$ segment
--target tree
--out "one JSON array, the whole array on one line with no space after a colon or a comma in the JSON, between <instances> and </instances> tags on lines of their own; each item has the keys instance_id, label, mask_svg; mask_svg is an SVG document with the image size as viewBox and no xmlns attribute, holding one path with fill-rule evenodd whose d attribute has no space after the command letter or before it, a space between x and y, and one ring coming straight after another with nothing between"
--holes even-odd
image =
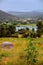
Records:
<instances>
[{"instance_id":1,"label":"tree","mask_svg":"<svg viewBox=\"0 0 43 65\"><path fill-rule=\"evenodd\" d=\"M34 28L32 28L32 31L35 32Z\"/></svg>"},{"instance_id":2,"label":"tree","mask_svg":"<svg viewBox=\"0 0 43 65\"><path fill-rule=\"evenodd\" d=\"M15 33L15 25L12 23L4 23L0 24L0 37L9 37L13 34Z\"/></svg>"},{"instance_id":3,"label":"tree","mask_svg":"<svg viewBox=\"0 0 43 65\"><path fill-rule=\"evenodd\" d=\"M29 29L27 26L26 28L27 32Z\"/></svg>"},{"instance_id":4,"label":"tree","mask_svg":"<svg viewBox=\"0 0 43 65\"><path fill-rule=\"evenodd\" d=\"M38 24L36 25L37 27L37 36L39 36L39 38L42 34L42 22L41 21L36 23Z\"/></svg>"},{"instance_id":5,"label":"tree","mask_svg":"<svg viewBox=\"0 0 43 65\"><path fill-rule=\"evenodd\" d=\"M25 29L21 29L19 30L18 31L19 34L24 34L25 33Z\"/></svg>"}]
</instances>

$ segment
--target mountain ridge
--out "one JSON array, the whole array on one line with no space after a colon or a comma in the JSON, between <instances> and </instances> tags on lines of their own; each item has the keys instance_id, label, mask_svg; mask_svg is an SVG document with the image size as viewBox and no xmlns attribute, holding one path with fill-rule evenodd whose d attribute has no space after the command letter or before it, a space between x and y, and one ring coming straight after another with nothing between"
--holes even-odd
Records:
<instances>
[{"instance_id":1,"label":"mountain ridge","mask_svg":"<svg viewBox=\"0 0 43 65\"><path fill-rule=\"evenodd\" d=\"M18 12L10 11L7 13L13 14L11 15L15 15L22 18L43 18L43 12L38 11L40 12L36 11L26 12Z\"/></svg>"},{"instance_id":2,"label":"mountain ridge","mask_svg":"<svg viewBox=\"0 0 43 65\"><path fill-rule=\"evenodd\" d=\"M7 20L5 19L11 20L9 19L13 20L16 20L20 18L16 16L9 13L5 12L1 10L0 11L0 19L1 19L5 20L3 19Z\"/></svg>"}]
</instances>

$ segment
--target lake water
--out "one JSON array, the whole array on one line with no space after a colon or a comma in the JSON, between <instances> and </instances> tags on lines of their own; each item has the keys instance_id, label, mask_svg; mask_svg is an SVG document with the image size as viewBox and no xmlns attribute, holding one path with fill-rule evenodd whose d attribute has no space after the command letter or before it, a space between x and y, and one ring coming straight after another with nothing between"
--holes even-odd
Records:
<instances>
[{"instance_id":1,"label":"lake water","mask_svg":"<svg viewBox=\"0 0 43 65\"><path fill-rule=\"evenodd\" d=\"M16 31L21 30L19 29L24 29L29 28L31 31L33 27L35 31L37 30L37 26L16 26Z\"/></svg>"}]
</instances>

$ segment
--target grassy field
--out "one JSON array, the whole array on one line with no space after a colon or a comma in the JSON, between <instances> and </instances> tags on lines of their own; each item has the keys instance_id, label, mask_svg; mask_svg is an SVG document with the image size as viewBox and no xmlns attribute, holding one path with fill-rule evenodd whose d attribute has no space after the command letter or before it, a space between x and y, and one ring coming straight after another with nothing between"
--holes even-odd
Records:
<instances>
[{"instance_id":1,"label":"grassy field","mask_svg":"<svg viewBox=\"0 0 43 65\"><path fill-rule=\"evenodd\" d=\"M0 47L0 65L17 65L17 64L19 61L20 58L20 61L23 59L18 57L22 54L23 56L24 54L24 50L27 46L27 43L29 39L27 38L0 38L0 44L1 44L6 41L10 42L14 45L13 49L4 49ZM43 38L35 38L34 40L34 37L32 41L33 43L36 47L38 51L39 54L37 58L38 60L38 64L41 65L41 63L43 63ZM24 65L23 63L22 65ZM18 63L18 65L19 65L19 64ZM20 63L20 65L21 65L21 64ZM43 64L42 64L42 65L43 65Z\"/></svg>"},{"instance_id":2,"label":"grassy field","mask_svg":"<svg viewBox=\"0 0 43 65\"><path fill-rule=\"evenodd\" d=\"M36 24L19 24L16 26L36 26Z\"/></svg>"}]
</instances>

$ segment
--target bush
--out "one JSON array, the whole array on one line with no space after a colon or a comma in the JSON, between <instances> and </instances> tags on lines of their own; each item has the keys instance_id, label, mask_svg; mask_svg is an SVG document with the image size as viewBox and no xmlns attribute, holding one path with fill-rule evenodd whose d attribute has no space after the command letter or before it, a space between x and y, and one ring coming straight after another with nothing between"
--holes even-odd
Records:
<instances>
[{"instance_id":1,"label":"bush","mask_svg":"<svg viewBox=\"0 0 43 65\"><path fill-rule=\"evenodd\" d=\"M32 40L31 38L27 45L27 49L25 50L26 52L27 53L25 58L27 65L36 65L38 52L36 48L32 42L31 40Z\"/></svg>"}]
</instances>

